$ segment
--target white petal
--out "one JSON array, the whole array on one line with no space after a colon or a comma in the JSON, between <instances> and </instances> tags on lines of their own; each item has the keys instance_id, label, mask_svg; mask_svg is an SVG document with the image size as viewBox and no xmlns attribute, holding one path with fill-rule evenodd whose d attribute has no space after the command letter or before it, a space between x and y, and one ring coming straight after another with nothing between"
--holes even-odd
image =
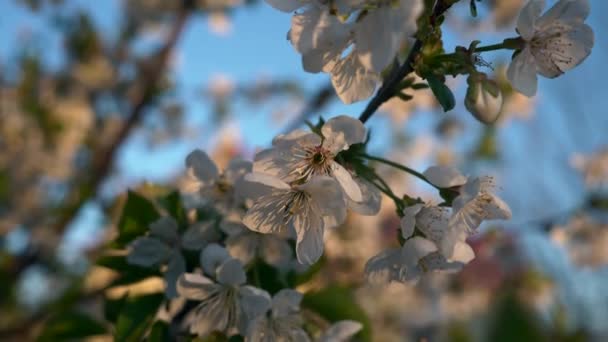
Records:
<instances>
[{"instance_id":1,"label":"white petal","mask_svg":"<svg viewBox=\"0 0 608 342\"><path fill-rule=\"evenodd\" d=\"M403 216L400 222L400 226L402 237L405 239L409 238L414 232L416 224L416 216L421 209L423 208L423 204L415 204L415 205L408 207L403 210Z\"/></svg>"},{"instance_id":2,"label":"white petal","mask_svg":"<svg viewBox=\"0 0 608 342\"><path fill-rule=\"evenodd\" d=\"M404 262L408 270L416 266L419 260L433 252L437 251L437 246L431 241L427 239L418 236L410 239L406 241L402 247Z\"/></svg>"},{"instance_id":3,"label":"white petal","mask_svg":"<svg viewBox=\"0 0 608 342\"><path fill-rule=\"evenodd\" d=\"M567 22L565 23L572 24L581 23L588 17L590 10L589 0L560 0L545 13L541 16L537 22L537 25L542 29L552 24L556 21Z\"/></svg>"},{"instance_id":4,"label":"white petal","mask_svg":"<svg viewBox=\"0 0 608 342\"><path fill-rule=\"evenodd\" d=\"M449 209L445 207L434 206L430 206L422 209L416 217L416 223L421 232L429 239L436 243L442 240L448 229L448 224L450 219L451 213Z\"/></svg>"},{"instance_id":5,"label":"white petal","mask_svg":"<svg viewBox=\"0 0 608 342\"><path fill-rule=\"evenodd\" d=\"M188 299L201 301L205 299L215 292L219 287L218 285L213 283L210 279L198 274L188 273L183 273L179 278L177 282L177 291L179 295Z\"/></svg>"},{"instance_id":6,"label":"white petal","mask_svg":"<svg viewBox=\"0 0 608 342\"><path fill-rule=\"evenodd\" d=\"M178 296L177 289L177 282L179 277L186 272L186 264L184 258L180 252L175 252L168 263L166 272L164 273L165 287L165 293L168 298L172 299Z\"/></svg>"},{"instance_id":7,"label":"white petal","mask_svg":"<svg viewBox=\"0 0 608 342\"><path fill-rule=\"evenodd\" d=\"M154 266L167 260L173 250L163 242L155 238L149 237L142 237L137 239L132 243L131 248L127 257L127 262L131 264L146 267Z\"/></svg>"},{"instance_id":8,"label":"white petal","mask_svg":"<svg viewBox=\"0 0 608 342\"><path fill-rule=\"evenodd\" d=\"M270 265L280 268L287 266L292 259L293 255L292 249L286 240L275 235L270 234L268 235L264 235L261 240L263 247L260 252L263 260Z\"/></svg>"},{"instance_id":9,"label":"white petal","mask_svg":"<svg viewBox=\"0 0 608 342\"><path fill-rule=\"evenodd\" d=\"M243 286L239 289L241 309L243 311L246 321L247 322L261 315L266 313L270 309L271 303L271 298L269 294L265 290L261 289L251 286ZM244 332L245 328L241 331Z\"/></svg>"},{"instance_id":10,"label":"white petal","mask_svg":"<svg viewBox=\"0 0 608 342\"><path fill-rule=\"evenodd\" d=\"M385 284L394 281L400 281L400 275L405 272L401 271L406 267L403 263L403 255L401 249L389 249L375 256L368 260L365 266L365 274L368 281L373 284Z\"/></svg>"},{"instance_id":11,"label":"white petal","mask_svg":"<svg viewBox=\"0 0 608 342\"><path fill-rule=\"evenodd\" d=\"M263 233L282 232L286 226L290 213L288 209L289 201L293 198L289 191L285 190L280 192L269 194L258 199L247 212L243 219L243 224L253 231Z\"/></svg>"},{"instance_id":12,"label":"white petal","mask_svg":"<svg viewBox=\"0 0 608 342\"><path fill-rule=\"evenodd\" d=\"M269 148L256 153L253 168L253 173L258 173L265 174L279 178L281 178L290 173L291 161L294 157L291 151L292 144L282 146Z\"/></svg>"},{"instance_id":13,"label":"white petal","mask_svg":"<svg viewBox=\"0 0 608 342\"><path fill-rule=\"evenodd\" d=\"M207 274L216 277L217 268L226 260L230 258L230 256L227 250L216 243L212 243L203 249L200 255L200 263L204 272Z\"/></svg>"},{"instance_id":14,"label":"white petal","mask_svg":"<svg viewBox=\"0 0 608 342\"><path fill-rule=\"evenodd\" d=\"M150 234L155 237L157 237L164 241L173 242L177 240L179 235L178 232L178 227L177 223L173 218L169 216L165 216L150 224Z\"/></svg>"},{"instance_id":15,"label":"white petal","mask_svg":"<svg viewBox=\"0 0 608 342\"><path fill-rule=\"evenodd\" d=\"M304 184L299 186L299 189L308 193L311 197L311 201L314 210L317 215L326 216L333 218L337 224L342 224L346 217L346 203L344 197L344 193L338 182L331 177L323 176L316 176Z\"/></svg>"},{"instance_id":16,"label":"white petal","mask_svg":"<svg viewBox=\"0 0 608 342\"><path fill-rule=\"evenodd\" d=\"M198 149L196 149L187 156L186 161L186 166L189 171L195 177L202 183L205 185L207 185L218 177L218 171L216 166L206 153Z\"/></svg>"},{"instance_id":17,"label":"white petal","mask_svg":"<svg viewBox=\"0 0 608 342\"><path fill-rule=\"evenodd\" d=\"M366 128L360 120L344 115L340 115L329 120L322 126L321 131L326 140L331 141L333 136L342 135L345 145L339 147L335 149L338 152L342 150L348 149L349 146L354 144L363 143L366 138ZM323 145L331 149L327 144L327 142Z\"/></svg>"},{"instance_id":18,"label":"white petal","mask_svg":"<svg viewBox=\"0 0 608 342\"><path fill-rule=\"evenodd\" d=\"M382 194L376 187L366 180L359 177L354 176L353 178L358 185L361 191L362 197L362 201L358 202L353 201L350 199L348 199L348 208L362 215L371 216L377 215L380 210L382 201Z\"/></svg>"},{"instance_id":19,"label":"white petal","mask_svg":"<svg viewBox=\"0 0 608 342\"><path fill-rule=\"evenodd\" d=\"M296 249L297 258L300 263L312 265L322 256L324 247L323 238L324 231L322 218L308 213L303 213L294 216L293 226L297 234Z\"/></svg>"},{"instance_id":20,"label":"white petal","mask_svg":"<svg viewBox=\"0 0 608 342\"><path fill-rule=\"evenodd\" d=\"M335 161L331 163L332 176L333 175L340 185L342 189L349 199L355 202L359 202L363 201L362 193L358 183L354 179L350 172L343 167Z\"/></svg>"},{"instance_id":21,"label":"white petal","mask_svg":"<svg viewBox=\"0 0 608 342\"><path fill-rule=\"evenodd\" d=\"M232 236L240 234L247 231L247 227L243 225L239 217L234 219L238 219L238 221L234 220L229 220L225 218L225 219L220 222L219 226L220 230L229 236Z\"/></svg>"},{"instance_id":22,"label":"white petal","mask_svg":"<svg viewBox=\"0 0 608 342\"><path fill-rule=\"evenodd\" d=\"M472 248L465 242L457 242L454 247L453 254L449 257L445 256L448 261L459 262L464 264L468 263L475 258L475 254Z\"/></svg>"},{"instance_id":23,"label":"white petal","mask_svg":"<svg viewBox=\"0 0 608 342\"><path fill-rule=\"evenodd\" d=\"M319 338L318 342L344 342L348 341L363 328L362 324L358 322L349 320L344 320L335 323L328 328Z\"/></svg>"},{"instance_id":24,"label":"white petal","mask_svg":"<svg viewBox=\"0 0 608 342\"><path fill-rule=\"evenodd\" d=\"M250 232L243 232L243 233L230 236L228 238L226 241L226 247L230 254L232 256L238 259L244 264L248 264L253 261L255 257L257 252L260 248L260 241L261 237L257 235L260 233Z\"/></svg>"},{"instance_id":25,"label":"white petal","mask_svg":"<svg viewBox=\"0 0 608 342\"><path fill-rule=\"evenodd\" d=\"M590 55L594 42L594 34L591 28L585 24L576 24L575 26L562 30L558 27L563 23L556 22L557 30L561 31L559 36L554 34L544 39L542 46L531 50L534 56L538 70L536 71L544 77L554 78L575 67L584 61ZM549 25L548 29L551 32L556 32Z\"/></svg>"},{"instance_id":26,"label":"white petal","mask_svg":"<svg viewBox=\"0 0 608 342\"><path fill-rule=\"evenodd\" d=\"M467 177L461 174L459 170L453 167L449 166L430 166L423 174L427 179L427 180L438 187L443 188L447 188L459 186L464 185L467 181Z\"/></svg>"},{"instance_id":27,"label":"white petal","mask_svg":"<svg viewBox=\"0 0 608 342\"><path fill-rule=\"evenodd\" d=\"M518 91L526 96L531 97L535 95L537 90L536 62L534 57L531 52L529 47L527 47L514 57L509 66L507 72L507 76L512 86Z\"/></svg>"},{"instance_id":28,"label":"white petal","mask_svg":"<svg viewBox=\"0 0 608 342\"><path fill-rule=\"evenodd\" d=\"M246 174L252 172L252 162L238 158L235 158L230 161L226 169L224 170L223 175L229 184L235 184L239 180Z\"/></svg>"},{"instance_id":29,"label":"white petal","mask_svg":"<svg viewBox=\"0 0 608 342\"><path fill-rule=\"evenodd\" d=\"M279 317L286 316L293 313L299 312L300 308L300 304L302 300L303 296L300 292L290 289L282 289L273 296L272 301L272 309L274 314Z\"/></svg>"},{"instance_id":30,"label":"white petal","mask_svg":"<svg viewBox=\"0 0 608 342\"><path fill-rule=\"evenodd\" d=\"M356 49L357 55L363 67L371 71L378 73L382 72L394 59L398 51L401 41L404 36L402 29L402 18L398 16L399 11L389 6L382 6L381 8L368 12L355 26L355 33Z\"/></svg>"},{"instance_id":31,"label":"white petal","mask_svg":"<svg viewBox=\"0 0 608 342\"><path fill-rule=\"evenodd\" d=\"M184 233L182 237L182 247L186 249L193 250L199 250L206 246L208 243L217 241L220 237L220 235L215 228L214 223L210 221L204 222L198 222L190 226Z\"/></svg>"},{"instance_id":32,"label":"white petal","mask_svg":"<svg viewBox=\"0 0 608 342\"><path fill-rule=\"evenodd\" d=\"M305 0L265 0L268 4L278 10L285 12L292 12L305 5L307 1Z\"/></svg>"},{"instance_id":33,"label":"white petal","mask_svg":"<svg viewBox=\"0 0 608 342\"><path fill-rule=\"evenodd\" d=\"M338 52L342 50L345 45L350 33L350 25L342 23L335 15L331 15L327 10L316 6L312 6L302 13L296 14L292 17L291 25L291 29L288 34L288 38L298 52L305 54L311 51L316 50L331 52Z\"/></svg>"},{"instance_id":34,"label":"white petal","mask_svg":"<svg viewBox=\"0 0 608 342\"><path fill-rule=\"evenodd\" d=\"M217 269L217 278L218 282L225 285L234 286L240 285L246 283L246 275L243 266L239 260L233 258L229 258L222 263Z\"/></svg>"},{"instance_id":35,"label":"white petal","mask_svg":"<svg viewBox=\"0 0 608 342\"><path fill-rule=\"evenodd\" d=\"M239 191L244 197L255 199L268 194L276 190L289 190L292 188L286 183L278 178L268 174L254 172L246 175L245 176L241 185Z\"/></svg>"},{"instance_id":36,"label":"white petal","mask_svg":"<svg viewBox=\"0 0 608 342\"><path fill-rule=\"evenodd\" d=\"M498 219L507 220L511 219L512 215L511 210L507 203L500 198L494 194L488 194L489 198L486 203L483 207L485 214L485 220L491 220Z\"/></svg>"},{"instance_id":37,"label":"white petal","mask_svg":"<svg viewBox=\"0 0 608 342\"><path fill-rule=\"evenodd\" d=\"M348 56L337 62L331 71L331 78L332 84L338 96L345 104L349 104L369 98L374 92L379 81L379 75L367 70L361 65L359 59L351 52Z\"/></svg>"},{"instance_id":38,"label":"white petal","mask_svg":"<svg viewBox=\"0 0 608 342\"><path fill-rule=\"evenodd\" d=\"M528 42L533 37L535 29L536 24L536 20L539 18L542 11L545 6L545 0L530 0L523 8L520 13L517 24L517 29L520 35Z\"/></svg>"}]
</instances>

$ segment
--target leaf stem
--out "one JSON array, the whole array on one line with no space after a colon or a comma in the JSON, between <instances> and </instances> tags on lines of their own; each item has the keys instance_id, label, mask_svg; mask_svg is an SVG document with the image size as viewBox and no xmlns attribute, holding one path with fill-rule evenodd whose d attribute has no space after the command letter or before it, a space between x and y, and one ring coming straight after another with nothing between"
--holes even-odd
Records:
<instances>
[{"instance_id":1,"label":"leaf stem","mask_svg":"<svg viewBox=\"0 0 608 342\"><path fill-rule=\"evenodd\" d=\"M366 154L359 155L364 158L382 163L390 166L410 174L416 177L437 189L441 189L433 184L421 173L408 167L386 159L379 157L373 156Z\"/></svg>"}]
</instances>

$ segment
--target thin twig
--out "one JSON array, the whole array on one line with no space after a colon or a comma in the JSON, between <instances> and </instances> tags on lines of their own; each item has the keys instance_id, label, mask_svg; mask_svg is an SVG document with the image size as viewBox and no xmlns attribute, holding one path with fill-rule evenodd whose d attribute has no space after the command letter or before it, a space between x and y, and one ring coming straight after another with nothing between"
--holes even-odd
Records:
<instances>
[{"instance_id":1,"label":"thin twig","mask_svg":"<svg viewBox=\"0 0 608 342\"><path fill-rule=\"evenodd\" d=\"M368 104L364 110L359 116L359 120L364 123L373 115L382 104L394 96L398 85L402 79L413 71L413 64L423 45L423 41L419 39L416 39L404 63L392 73L382 85L374 97ZM437 0L430 18L430 22L434 25L436 19L444 13L452 5L447 5L441 0Z\"/></svg>"}]
</instances>

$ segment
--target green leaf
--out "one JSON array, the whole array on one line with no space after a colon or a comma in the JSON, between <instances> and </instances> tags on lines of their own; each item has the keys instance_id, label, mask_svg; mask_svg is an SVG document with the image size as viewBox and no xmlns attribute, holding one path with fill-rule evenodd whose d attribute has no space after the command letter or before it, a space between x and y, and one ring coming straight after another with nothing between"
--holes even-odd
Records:
<instances>
[{"instance_id":1,"label":"green leaf","mask_svg":"<svg viewBox=\"0 0 608 342\"><path fill-rule=\"evenodd\" d=\"M247 271L247 277L250 283L269 292L270 294L274 294L287 286L286 280L283 274L277 269L269 265L258 259L253 263Z\"/></svg>"},{"instance_id":2,"label":"green leaf","mask_svg":"<svg viewBox=\"0 0 608 342\"><path fill-rule=\"evenodd\" d=\"M470 0L470 10L471 14L473 17L477 17L478 13L477 12L477 7L475 1L477 0Z\"/></svg>"},{"instance_id":3,"label":"green leaf","mask_svg":"<svg viewBox=\"0 0 608 342\"><path fill-rule=\"evenodd\" d=\"M455 104L455 99L453 94L451 90L445 85L444 81L442 81L434 75L430 75L426 77L426 78L429 85L433 93L443 108L444 112L446 112L454 108Z\"/></svg>"},{"instance_id":4,"label":"green leaf","mask_svg":"<svg viewBox=\"0 0 608 342\"><path fill-rule=\"evenodd\" d=\"M118 226L119 235L116 241L117 246L122 247L124 246L136 238L144 234L148 231L148 226L153 222L157 220L160 216L153 203L144 197L134 192L129 191L125 205L123 209L122 215L119 221Z\"/></svg>"},{"instance_id":5,"label":"green leaf","mask_svg":"<svg viewBox=\"0 0 608 342\"><path fill-rule=\"evenodd\" d=\"M547 339L543 334L541 327L537 319L528 307L518 299L516 295L511 291L504 294L497 300L494 314L488 328L488 335L485 340L490 341L502 342L513 341L546 341Z\"/></svg>"},{"instance_id":6,"label":"green leaf","mask_svg":"<svg viewBox=\"0 0 608 342\"><path fill-rule=\"evenodd\" d=\"M356 303L355 298L350 288L338 286L332 286L316 292L310 292L305 294L302 303L303 307L314 311L332 323L343 320L352 320L357 321L363 324L363 328L357 335L361 341L372 341L371 328L371 324L369 319L363 309Z\"/></svg>"},{"instance_id":7,"label":"green leaf","mask_svg":"<svg viewBox=\"0 0 608 342\"><path fill-rule=\"evenodd\" d=\"M166 322L162 321L156 321L153 325L149 334L148 339L149 342L163 342L168 341L170 340L169 333L169 326Z\"/></svg>"},{"instance_id":8,"label":"green leaf","mask_svg":"<svg viewBox=\"0 0 608 342\"><path fill-rule=\"evenodd\" d=\"M323 267L326 263L326 259L323 254L319 260L319 261L309 267L305 272L301 273L297 273L293 271L288 274L288 279L289 287L294 288L302 284L307 282L313 278Z\"/></svg>"},{"instance_id":9,"label":"green leaf","mask_svg":"<svg viewBox=\"0 0 608 342\"><path fill-rule=\"evenodd\" d=\"M78 312L65 312L50 319L45 325L42 332L37 340L42 341L79 340L87 337L106 333L106 329L103 324L93 319L88 316Z\"/></svg>"},{"instance_id":10,"label":"green leaf","mask_svg":"<svg viewBox=\"0 0 608 342\"><path fill-rule=\"evenodd\" d=\"M128 298L124 304L122 309L118 317L116 325L115 338L116 341L140 341L156 314L165 297L163 293L147 295L136 297Z\"/></svg>"},{"instance_id":11,"label":"green leaf","mask_svg":"<svg viewBox=\"0 0 608 342\"><path fill-rule=\"evenodd\" d=\"M104 318L108 321L114 323L116 322L121 311L128 297L128 292L121 297L117 299L113 299L105 298L104 301L104 305L103 309L104 313Z\"/></svg>"},{"instance_id":12,"label":"green leaf","mask_svg":"<svg viewBox=\"0 0 608 342\"><path fill-rule=\"evenodd\" d=\"M174 191L159 199L159 202L178 223L180 230L184 230L187 225L187 221L186 212L182 204L181 199L180 193L178 191Z\"/></svg>"}]
</instances>

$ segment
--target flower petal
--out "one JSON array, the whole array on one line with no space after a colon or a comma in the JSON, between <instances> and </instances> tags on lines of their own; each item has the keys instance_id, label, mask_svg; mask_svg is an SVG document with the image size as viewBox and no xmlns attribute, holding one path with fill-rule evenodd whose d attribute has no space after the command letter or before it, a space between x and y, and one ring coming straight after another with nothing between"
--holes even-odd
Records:
<instances>
[{"instance_id":1,"label":"flower petal","mask_svg":"<svg viewBox=\"0 0 608 342\"><path fill-rule=\"evenodd\" d=\"M359 21L355 27L356 52L360 62L366 69L378 73L382 72L393 60L396 56L402 40L405 34L402 29L402 19L399 15L400 10L387 6L383 6L375 10L370 11Z\"/></svg>"},{"instance_id":2,"label":"flower petal","mask_svg":"<svg viewBox=\"0 0 608 342\"><path fill-rule=\"evenodd\" d=\"M214 163L204 151L196 149L187 156L186 161L186 166L190 174L191 174L204 185L207 185L218 177L218 169Z\"/></svg>"},{"instance_id":3,"label":"flower petal","mask_svg":"<svg viewBox=\"0 0 608 342\"><path fill-rule=\"evenodd\" d=\"M337 152L348 149L349 146L354 144L363 143L366 138L366 128L360 120L345 115L341 115L330 119L322 126L321 131L326 140L323 145ZM333 136L343 135L342 140L345 144L334 149L328 146L328 142L333 140Z\"/></svg>"},{"instance_id":4,"label":"flower petal","mask_svg":"<svg viewBox=\"0 0 608 342\"><path fill-rule=\"evenodd\" d=\"M285 12L292 12L300 8L306 4L306 0L265 0L268 4L278 10Z\"/></svg>"},{"instance_id":5,"label":"flower petal","mask_svg":"<svg viewBox=\"0 0 608 342\"><path fill-rule=\"evenodd\" d=\"M424 206L421 204L416 204L408 207L403 210L403 216L400 222L400 226L402 237L405 239L409 238L414 232L416 224L416 216Z\"/></svg>"},{"instance_id":6,"label":"flower petal","mask_svg":"<svg viewBox=\"0 0 608 342\"><path fill-rule=\"evenodd\" d=\"M467 181L467 177L461 174L459 170L453 167L449 166L431 166L424 171L423 174L427 179L430 182L434 185L441 188L449 188L464 185Z\"/></svg>"},{"instance_id":7,"label":"flower petal","mask_svg":"<svg viewBox=\"0 0 608 342\"><path fill-rule=\"evenodd\" d=\"M216 243L213 243L204 248L200 254L200 263L204 272L208 275L215 277L217 273L217 268L226 260L230 258L228 251L223 247Z\"/></svg>"},{"instance_id":8,"label":"flower petal","mask_svg":"<svg viewBox=\"0 0 608 342\"><path fill-rule=\"evenodd\" d=\"M224 285L235 286L243 284L246 282L246 275L243 266L239 260L233 258L229 258L224 261L217 269L217 279L219 283Z\"/></svg>"},{"instance_id":9,"label":"flower petal","mask_svg":"<svg viewBox=\"0 0 608 342\"><path fill-rule=\"evenodd\" d=\"M358 183L354 179L350 172L346 170L346 169L335 161L331 163L332 176L333 175L340 185L344 193L351 200L355 202L359 202L363 201L362 193Z\"/></svg>"},{"instance_id":10,"label":"flower petal","mask_svg":"<svg viewBox=\"0 0 608 342\"><path fill-rule=\"evenodd\" d=\"M338 96L344 104L349 104L369 98L374 92L379 81L379 75L365 69L360 63L359 59L351 52L348 56L337 62L331 71L331 78L332 84Z\"/></svg>"},{"instance_id":11,"label":"flower petal","mask_svg":"<svg viewBox=\"0 0 608 342\"><path fill-rule=\"evenodd\" d=\"M300 186L299 189L308 193L311 197L311 204L314 212L310 215L317 215L330 217L336 225L342 224L346 218L346 203L343 190L338 183L333 178L325 176L317 176Z\"/></svg>"},{"instance_id":12,"label":"flower petal","mask_svg":"<svg viewBox=\"0 0 608 342\"><path fill-rule=\"evenodd\" d=\"M322 217L306 212L294 216L293 224L297 235L296 246L296 253L298 261L303 264L313 265L323 254L324 244L323 239L324 231Z\"/></svg>"},{"instance_id":13,"label":"flower petal","mask_svg":"<svg viewBox=\"0 0 608 342\"><path fill-rule=\"evenodd\" d=\"M265 290L250 286L242 286L239 290L241 309L244 315L244 321L247 323L257 317L266 313L271 308L271 297ZM246 331L246 327L240 331L243 333Z\"/></svg>"},{"instance_id":14,"label":"flower petal","mask_svg":"<svg viewBox=\"0 0 608 342\"><path fill-rule=\"evenodd\" d=\"M342 320L344 321L339 321L333 324L319 337L318 342L344 342L348 341L363 328L362 324L356 321L348 320Z\"/></svg>"},{"instance_id":15,"label":"flower petal","mask_svg":"<svg viewBox=\"0 0 608 342\"><path fill-rule=\"evenodd\" d=\"M179 236L178 231L178 225L176 220L169 216L165 216L150 224L149 228L151 236L157 237L163 241L172 242L177 240Z\"/></svg>"},{"instance_id":16,"label":"flower petal","mask_svg":"<svg viewBox=\"0 0 608 342\"><path fill-rule=\"evenodd\" d=\"M289 202L293 197L287 189L283 191L278 191L259 198L247 212L243 218L243 224L253 231L261 233L270 233L283 231L291 214L288 209Z\"/></svg>"},{"instance_id":17,"label":"flower petal","mask_svg":"<svg viewBox=\"0 0 608 342\"><path fill-rule=\"evenodd\" d=\"M166 261L172 252L172 249L165 243L153 237L142 237L137 239L132 243L131 248L127 257L127 262L130 264L146 267L150 267Z\"/></svg>"},{"instance_id":18,"label":"flower petal","mask_svg":"<svg viewBox=\"0 0 608 342\"><path fill-rule=\"evenodd\" d=\"M238 259L244 264L249 264L255 257L258 250L263 251L260 245L260 240L262 239L262 235L258 233L250 231L246 231L239 234L233 235L228 237L226 241L226 247L230 254L232 256Z\"/></svg>"},{"instance_id":19,"label":"flower petal","mask_svg":"<svg viewBox=\"0 0 608 342\"><path fill-rule=\"evenodd\" d=\"M517 30L522 37L527 41L531 40L534 34L535 30L536 22L545 6L545 0L530 0L522 9L519 15L517 23Z\"/></svg>"},{"instance_id":20,"label":"flower petal","mask_svg":"<svg viewBox=\"0 0 608 342\"><path fill-rule=\"evenodd\" d=\"M300 311L300 304L302 300L303 296L300 292L290 289L282 289L273 296L272 301L272 309L275 316L279 317L283 317Z\"/></svg>"},{"instance_id":21,"label":"flower petal","mask_svg":"<svg viewBox=\"0 0 608 342\"><path fill-rule=\"evenodd\" d=\"M403 263L402 249L388 249L368 260L365 266L365 270L364 270L367 280L372 284L385 284L394 281L400 281L401 270L406 266Z\"/></svg>"},{"instance_id":22,"label":"flower petal","mask_svg":"<svg viewBox=\"0 0 608 342\"><path fill-rule=\"evenodd\" d=\"M180 276L186 272L186 264L184 258L180 252L174 252L168 264L167 269L164 274L165 286L165 291L166 297L171 299L178 296L177 289L177 282Z\"/></svg>"},{"instance_id":23,"label":"flower petal","mask_svg":"<svg viewBox=\"0 0 608 342\"><path fill-rule=\"evenodd\" d=\"M362 177L353 176L354 181L356 182L358 186L361 191L362 197L362 201L356 202L348 198L348 208L362 215L370 216L374 216L379 212L381 208L382 198L382 194L376 187L366 180L361 178Z\"/></svg>"},{"instance_id":24,"label":"flower petal","mask_svg":"<svg viewBox=\"0 0 608 342\"><path fill-rule=\"evenodd\" d=\"M220 237L220 236L214 226L214 223L210 221L204 222L198 222L190 226L184 233L182 237L182 247L186 249L193 250L199 250L205 247L208 243L217 241Z\"/></svg>"},{"instance_id":25,"label":"flower petal","mask_svg":"<svg viewBox=\"0 0 608 342\"><path fill-rule=\"evenodd\" d=\"M219 289L219 285L215 284L209 279L199 274L189 273L184 273L178 278L176 290L179 295L188 299L201 301L207 298Z\"/></svg>"},{"instance_id":26,"label":"flower petal","mask_svg":"<svg viewBox=\"0 0 608 342\"><path fill-rule=\"evenodd\" d=\"M570 24L576 24L581 23L588 17L590 10L589 0L560 0L538 19L537 24L538 28L544 29L557 21L558 21Z\"/></svg>"},{"instance_id":27,"label":"flower petal","mask_svg":"<svg viewBox=\"0 0 608 342\"><path fill-rule=\"evenodd\" d=\"M245 175L242 181L237 184L237 191L241 197L255 199L268 195L277 190L289 190L292 188L286 183L277 177L267 174L255 172Z\"/></svg>"},{"instance_id":28,"label":"flower petal","mask_svg":"<svg viewBox=\"0 0 608 342\"><path fill-rule=\"evenodd\" d=\"M242 178L246 174L251 172L253 166L251 161L245 160L238 158L233 158L229 163L227 167L223 172L223 175L226 181L230 184L234 184Z\"/></svg>"},{"instance_id":29,"label":"flower petal","mask_svg":"<svg viewBox=\"0 0 608 342\"><path fill-rule=\"evenodd\" d=\"M286 267L292 259L293 255L292 249L286 240L277 236L272 234L267 234L269 235L264 235L261 239L262 243L261 256L264 261L270 265L280 268Z\"/></svg>"},{"instance_id":30,"label":"flower petal","mask_svg":"<svg viewBox=\"0 0 608 342\"><path fill-rule=\"evenodd\" d=\"M518 91L526 96L531 97L535 95L537 90L536 61L528 46L514 57L509 66L507 72L507 76L512 86Z\"/></svg>"},{"instance_id":31,"label":"flower petal","mask_svg":"<svg viewBox=\"0 0 608 342\"><path fill-rule=\"evenodd\" d=\"M349 38L350 32L350 25L342 23L335 15L331 15L327 10L316 6L312 6L303 12L293 15L291 23L291 28L288 34L288 38L296 50L302 54L305 54L311 51L316 50L339 53L343 48Z\"/></svg>"}]
</instances>

